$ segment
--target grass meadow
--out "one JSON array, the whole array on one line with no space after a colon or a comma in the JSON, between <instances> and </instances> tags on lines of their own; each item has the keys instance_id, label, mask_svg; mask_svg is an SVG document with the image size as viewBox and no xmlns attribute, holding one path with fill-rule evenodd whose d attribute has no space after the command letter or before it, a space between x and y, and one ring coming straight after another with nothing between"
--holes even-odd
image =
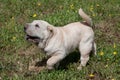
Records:
<instances>
[{"instance_id":1,"label":"grass meadow","mask_svg":"<svg viewBox=\"0 0 120 80\"><path fill-rule=\"evenodd\" d=\"M120 80L120 0L28 0L0 0L0 80ZM52 24L56 26L62 26L67 24L71 22L80 21L82 21L81 17L78 14L78 10L80 7L88 14L90 15L93 20L95 27L93 27L93 29L95 33L95 41L97 44L97 55L91 55L90 59L86 67L79 71L76 69L79 64L79 53L77 50L73 52L63 61L58 69L51 71L43 70L40 72L29 71L28 69L30 65L31 65L36 61L41 61L46 55L37 48L34 44L30 43L25 40L25 36L23 28L25 23L30 22L36 19L41 19L47 21Z\"/></svg>"}]
</instances>

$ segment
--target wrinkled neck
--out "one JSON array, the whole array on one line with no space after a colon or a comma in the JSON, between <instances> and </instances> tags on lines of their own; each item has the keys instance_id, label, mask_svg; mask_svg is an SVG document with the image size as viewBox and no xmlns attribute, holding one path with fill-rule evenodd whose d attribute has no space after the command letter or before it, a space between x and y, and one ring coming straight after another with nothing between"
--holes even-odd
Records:
<instances>
[{"instance_id":1,"label":"wrinkled neck","mask_svg":"<svg viewBox=\"0 0 120 80\"><path fill-rule=\"evenodd\" d=\"M52 32L49 32L49 35L45 42L45 47L44 48L47 46L50 40L51 38L52 40L52 38L56 33L55 27Z\"/></svg>"}]
</instances>

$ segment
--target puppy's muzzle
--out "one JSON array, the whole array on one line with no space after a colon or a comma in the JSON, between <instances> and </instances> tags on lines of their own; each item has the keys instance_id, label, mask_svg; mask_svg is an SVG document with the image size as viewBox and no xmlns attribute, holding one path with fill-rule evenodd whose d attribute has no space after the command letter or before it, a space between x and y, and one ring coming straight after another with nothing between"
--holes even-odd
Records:
<instances>
[{"instance_id":1,"label":"puppy's muzzle","mask_svg":"<svg viewBox=\"0 0 120 80\"><path fill-rule=\"evenodd\" d=\"M29 24L27 22L24 27L24 31L26 32L26 31L29 26Z\"/></svg>"},{"instance_id":2,"label":"puppy's muzzle","mask_svg":"<svg viewBox=\"0 0 120 80\"><path fill-rule=\"evenodd\" d=\"M25 37L26 40L34 43L37 44L39 43L41 39L38 37L27 35Z\"/></svg>"}]
</instances>

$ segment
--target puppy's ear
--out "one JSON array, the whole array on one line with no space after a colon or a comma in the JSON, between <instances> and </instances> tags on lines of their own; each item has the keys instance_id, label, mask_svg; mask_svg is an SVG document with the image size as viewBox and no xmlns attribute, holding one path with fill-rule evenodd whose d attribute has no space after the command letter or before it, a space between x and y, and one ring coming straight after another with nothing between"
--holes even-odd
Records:
<instances>
[{"instance_id":1,"label":"puppy's ear","mask_svg":"<svg viewBox=\"0 0 120 80\"><path fill-rule=\"evenodd\" d=\"M47 29L48 31L53 32L53 27L52 26L48 26Z\"/></svg>"}]
</instances>

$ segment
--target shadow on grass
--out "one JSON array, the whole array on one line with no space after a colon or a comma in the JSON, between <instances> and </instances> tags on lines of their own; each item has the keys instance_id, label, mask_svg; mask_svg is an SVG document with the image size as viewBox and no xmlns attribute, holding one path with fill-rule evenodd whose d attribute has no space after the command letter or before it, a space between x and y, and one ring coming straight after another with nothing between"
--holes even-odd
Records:
<instances>
[{"instance_id":1,"label":"shadow on grass","mask_svg":"<svg viewBox=\"0 0 120 80\"><path fill-rule=\"evenodd\" d=\"M66 58L61 61L59 66L58 69L58 70L67 69L68 69L67 66L68 65L71 63L78 62L80 58L80 55L78 51L77 51L70 53ZM36 62L35 66L39 67L44 66L46 66L46 61L47 63L48 58L44 58L40 61Z\"/></svg>"},{"instance_id":2,"label":"shadow on grass","mask_svg":"<svg viewBox=\"0 0 120 80\"><path fill-rule=\"evenodd\" d=\"M58 68L59 70L64 69L68 69L68 67L67 66L71 63L77 63L80 59L80 55L79 51L75 51L75 52L70 53L66 58L62 60Z\"/></svg>"}]
</instances>

